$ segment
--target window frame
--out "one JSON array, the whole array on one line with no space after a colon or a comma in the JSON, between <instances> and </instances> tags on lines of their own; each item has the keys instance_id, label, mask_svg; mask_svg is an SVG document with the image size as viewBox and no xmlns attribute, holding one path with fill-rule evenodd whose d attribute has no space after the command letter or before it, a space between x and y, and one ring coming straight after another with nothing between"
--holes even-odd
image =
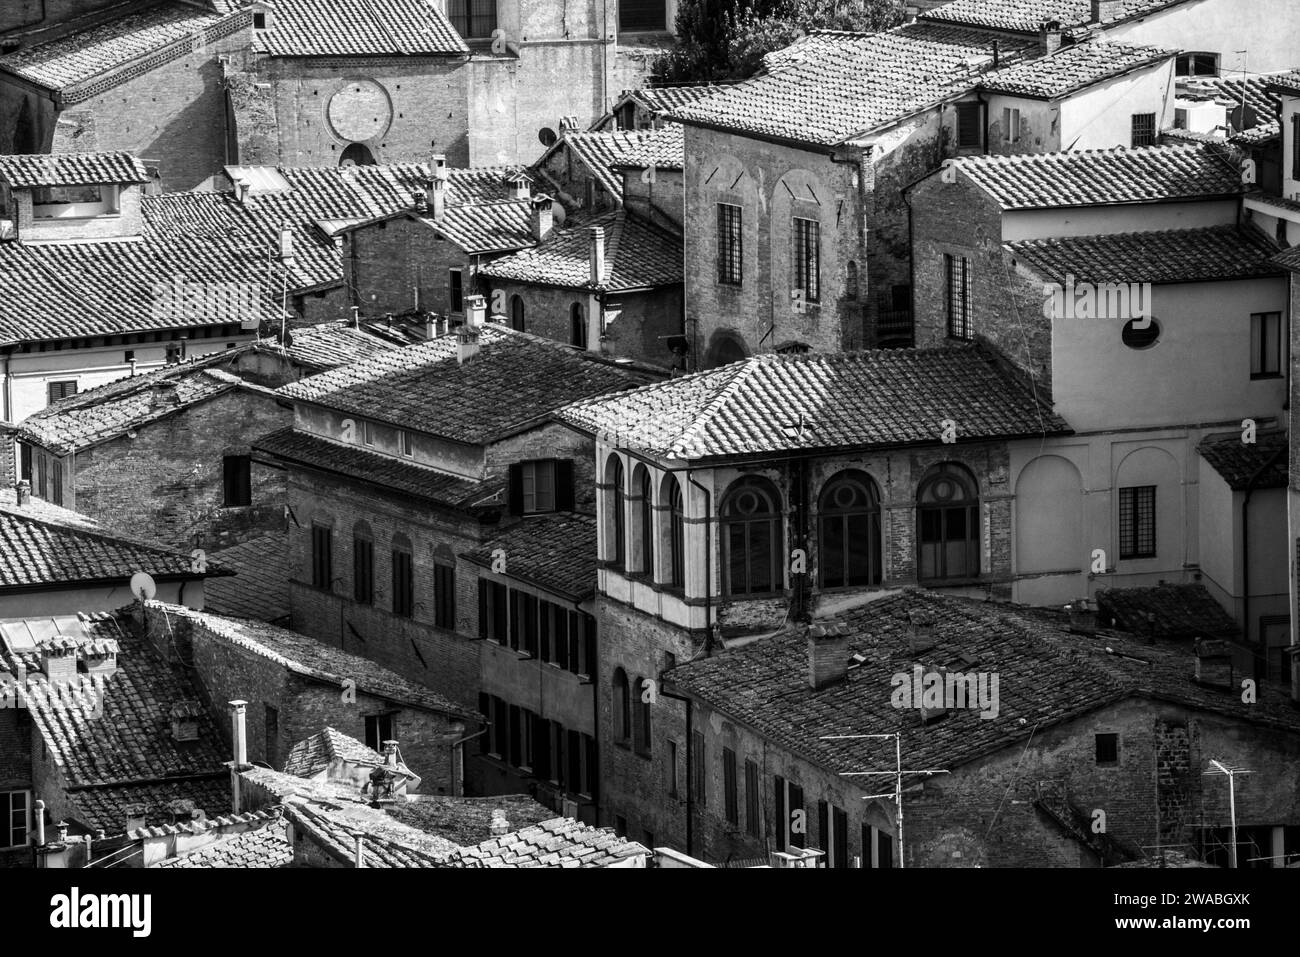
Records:
<instances>
[{"instance_id":1,"label":"window frame","mask_svg":"<svg viewBox=\"0 0 1300 957\"><path fill-rule=\"evenodd\" d=\"M1281 378L1283 367L1283 324L1281 311L1251 313L1251 380L1257 380ZM1267 336L1268 328L1275 325L1274 338L1270 348L1273 354L1269 356L1270 346Z\"/></svg>"},{"instance_id":2,"label":"window frame","mask_svg":"<svg viewBox=\"0 0 1300 957\"><path fill-rule=\"evenodd\" d=\"M373 605L375 596L374 579L374 542L368 526L359 526L353 528L353 602L364 605Z\"/></svg>"},{"instance_id":3,"label":"window frame","mask_svg":"<svg viewBox=\"0 0 1300 957\"><path fill-rule=\"evenodd\" d=\"M1145 560L1158 558L1158 535L1157 486L1152 485L1122 487L1117 490L1119 560ZM1149 531L1144 527L1149 514Z\"/></svg>"},{"instance_id":4,"label":"window frame","mask_svg":"<svg viewBox=\"0 0 1300 957\"><path fill-rule=\"evenodd\" d=\"M724 802L724 819L730 825L739 827L739 809L736 752L731 748L725 746L722 750L722 767Z\"/></svg>"},{"instance_id":5,"label":"window frame","mask_svg":"<svg viewBox=\"0 0 1300 957\"><path fill-rule=\"evenodd\" d=\"M556 511L558 471L556 459L540 459L520 462L520 476L522 509L525 514L542 514ZM537 503L540 496L539 481L544 475L549 483L549 503L543 506Z\"/></svg>"},{"instance_id":6,"label":"window frame","mask_svg":"<svg viewBox=\"0 0 1300 957\"><path fill-rule=\"evenodd\" d=\"M1155 113L1133 113L1131 117L1131 148L1138 148L1156 145L1158 137L1157 122L1157 117Z\"/></svg>"},{"instance_id":7,"label":"window frame","mask_svg":"<svg viewBox=\"0 0 1300 957\"><path fill-rule=\"evenodd\" d=\"M311 548L310 552L312 577L311 582L313 588L333 593L333 567L332 563L333 541L333 525L313 521L311 527Z\"/></svg>"},{"instance_id":8,"label":"window frame","mask_svg":"<svg viewBox=\"0 0 1300 957\"><path fill-rule=\"evenodd\" d=\"M847 469L830 476L822 488L818 500L818 587L823 590L876 586L883 581L883 547L881 498L878 485L867 473L854 469ZM828 507L829 499L840 487L857 485L867 498L867 506L846 508ZM857 580L860 576L854 575L852 543L865 537L867 542L867 567L864 581ZM828 575L834 555L831 551L827 527L839 525L839 577L830 580ZM864 537L860 529L854 533L853 520L866 517L868 528Z\"/></svg>"},{"instance_id":9,"label":"window frame","mask_svg":"<svg viewBox=\"0 0 1300 957\"><path fill-rule=\"evenodd\" d=\"M415 603L415 567L413 549L408 539L395 537L390 552L391 570L391 584L390 609L394 616L409 619L414 619Z\"/></svg>"},{"instance_id":10,"label":"window frame","mask_svg":"<svg viewBox=\"0 0 1300 957\"><path fill-rule=\"evenodd\" d=\"M241 455L223 455L223 507L230 508L252 506L251 455L242 453ZM232 463L235 471L232 477Z\"/></svg>"},{"instance_id":11,"label":"window frame","mask_svg":"<svg viewBox=\"0 0 1300 957\"><path fill-rule=\"evenodd\" d=\"M944 253L946 322L948 338L969 341L973 338L972 329L972 292L971 261L970 257Z\"/></svg>"},{"instance_id":12,"label":"window frame","mask_svg":"<svg viewBox=\"0 0 1300 957\"><path fill-rule=\"evenodd\" d=\"M0 797L4 798L5 804L2 810L4 823L1 839L5 841L0 848L9 849L28 847L32 842L34 804L31 789L18 788L0 792ZM15 811L15 799L18 795L22 797L22 808ZM20 826L15 824L15 815L21 812L24 820ZM22 838L21 843L14 843L14 836L21 832Z\"/></svg>"},{"instance_id":13,"label":"window frame","mask_svg":"<svg viewBox=\"0 0 1300 957\"><path fill-rule=\"evenodd\" d=\"M456 565L434 560L434 623L436 627L452 630L456 629Z\"/></svg>"},{"instance_id":14,"label":"window frame","mask_svg":"<svg viewBox=\"0 0 1300 957\"><path fill-rule=\"evenodd\" d=\"M728 490L719 511L722 552L723 594L728 597L757 597L783 594L785 588L784 562L785 532L784 503L777 488L768 481L751 478L737 480ZM751 542L755 529L766 524L770 543L767 554L771 588L759 590L754 587L755 555ZM733 516L727 512L740 496L747 492L760 495L769 500L771 511L751 513L745 516ZM742 588L733 579L734 529L741 529L743 537L745 582Z\"/></svg>"},{"instance_id":15,"label":"window frame","mask_svg":"<svg viewBox=\"0 0 1300 957\"><path fill-rule=\"evenodd\" d=\"M802 216L792 216L791 237L792 268L791 273L791 297L793 302L797 293L803 291L802 302L815 305L821 301L820 268L821 264L820 247L820 220Z\"/></svg>"},{"instance_id":16,"label":"window frame","mask_svg":"<svg viewBox=\"0 0 1300 957\"><path fill-rule=\"evenodd\" d=\"M959 103L954 104L954 145L957 150L981 150L984 146L985 136L983 106L979 101ZM973 138L969 134L973 134Z\"/></svg>"},{"instance_id":17,"label":"window frame","mask_svg":"<svg viewBox=\"0 0 1300 957\"><path fill-rule=\"evenodd\" d=\"M60 400L78 394L79 390L78 379L68 380L47 380L47 407ZM55 395L56 388L59 394Z\"/></svg>"},{"instance_id":18,"label":"window frame","mask_svg":"<svg viewBox=\"0 0 1300 957\"><path fill-rule=\"evenodd\" d=\"M718 202L716 206L717 274L717 282L721 285L743 287L744 269L743 240L743 206L734 203Z\"/></svg>"}]
</instances>

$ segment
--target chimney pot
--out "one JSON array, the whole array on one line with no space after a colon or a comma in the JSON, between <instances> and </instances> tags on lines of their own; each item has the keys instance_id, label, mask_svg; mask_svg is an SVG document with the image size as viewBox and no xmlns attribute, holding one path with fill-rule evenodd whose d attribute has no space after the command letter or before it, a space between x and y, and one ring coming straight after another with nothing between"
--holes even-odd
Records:
<instances>
[{"instance_id":1,"label":"chimney pot","mask_svg":"<svg viewBox=\"0 0 1300 957\"><path fill-rule=\"evenodd\" d=\"M809 627L807 633L809 672L809 684L812 689L819 690L845 677L848 669L848 628L839 628L838 623L830 623L826 626L816 624Z\"/></svg>"},{"instance_id":2,"label":"chimney pot","mask_svg":"<svg viewBox=\"0 0 1300 957\"><path fill-rule=\"evenodd\" d=\"M480 333L478 328L467 322L457 329L456 336L458 364L464 364L477 355L480 349Z\"/></svg>"},{"instance_id":3,"label":"chimney pot","mask_svg":"<svg viewBox=\"0 0 1300 957\"><path fill-rule=\"evenodd\" d=\"M247 756L246 727L245 715L248 702L241 700L234 700L229 702L232 724L233 762L237 769L243 769L248 765Z\"/></svg>"},{"instance_id":4,"label":"chimney pot","mask_svg":"<svg viewBox=\"0 0 1300 957\"><path fill-rule=\"evenodd\" d=\"M476 294L465 297L465 324L480 330L485 325L487 308L485 296Z\"/></svg>"},{"instance_id":5,"label":"chimney pot","mask_svg":"<svg viewBox=\"0 0 1300 957\"><path fill-rule=\"evenodd\" d=\"M503 809L494 809L492 813L492 818L490 826L490 833L494 836L500 836L509 833L510 826Z\"/></svg>"},{"instance_id":6,"label":"chimney pot","mask_svg":"<svg viewBox=\"0 0 1300 957\"><path fill-rule=\"evenodd\" d=\"M1043 54L1049 54L1056 52L1060 47L1062 42L1060 21L1048 20L1041 25L1040 32L1040 44Z\"/></svg>"},{"instance_id":7,"label":"chimney pot","mask_svg":"<svg viewBox=\"0 0 1300 957\"><path fill-rule=\"evenodd\" d=\"M1102 24L1116 19L1123 13L1123 0L1091 0L1091 24Z\"/></svg>"},{"instance_id":8,"label":"chimney pot","mask_svg":"<svg viewBox=\"0 0 1300 957\"><path fill-rule=\"evenodd\" d=\"M31 482L25 479L18 482L16 486L17 505L21 506L25 506L30 504L31 496Z\"/></svg>"},{"instance_id":9,"label":"chimney pot","mask_svg":"<svg viewBox=\"0 0 1300 957\"><path fill-rule=\"evenodd\" d=\"M591 283L598 284L602 282L605 274L605 254L604 231L601 226L591 226L589 234L589 244L590 266L589 279Z\"/></svg>"},{"instance_id":10,"label":"chimney pot","mask_svg":"<svg viewBox=\"0 0 1300 957\"><path fill-rule=\"evenodd\" d=\"M531 235L535 241L540 242L547 238L552 231L554 222L553 213L553 200L545 194L539 194L532 199L530 204L531 216Z\"/></svg>"}]
</instances>

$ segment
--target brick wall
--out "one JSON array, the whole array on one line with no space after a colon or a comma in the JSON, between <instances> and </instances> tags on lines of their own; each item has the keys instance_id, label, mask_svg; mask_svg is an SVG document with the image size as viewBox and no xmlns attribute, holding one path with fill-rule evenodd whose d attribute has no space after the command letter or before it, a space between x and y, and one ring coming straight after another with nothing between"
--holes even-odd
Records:
<instances>
[{"instance_id":1,"label":"brick wall","mask_svg":"<svg viewBox=\"0 0 1300 957\"><path fill-rule=\"evenodd\" d=\"M449 309L449 271L454 268L462 270L462 294L467 297L476 291L472 260L458 245L440 238L431 228L421 223L402 217L376 223L345 235L342 255L346 285L364 317L373 317L407 312L415 308L418 288L420 308L446 315ZM428 160L425 154L418 161Z\"/></svg>"},{"instance_id":2,"label":"brick wall","mask_svg":"<svg viewBox=\"0 0 1300 957\"><path fill-rule=\"evenodd\" d=\"M224 508L223 455L248 453L250 442L292 423L292 412L278 405L271 393L238 387L206 402L138 428L135 437L121 436L77 454L75 461L75 501L69 506L114 528L176 546L224 547L254 538L268 530L283 530L284 472L254 465L252 472L252 506Z\"/></svg>"}]
</instances>

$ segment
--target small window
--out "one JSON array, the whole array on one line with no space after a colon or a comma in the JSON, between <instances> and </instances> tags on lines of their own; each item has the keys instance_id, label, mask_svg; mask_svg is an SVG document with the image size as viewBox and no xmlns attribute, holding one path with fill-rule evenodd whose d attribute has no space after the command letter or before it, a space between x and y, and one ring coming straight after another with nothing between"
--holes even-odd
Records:
<instances>
[{"instance_id":1,"label":"small window","mask_svg":"<svg viewBox=\"0 0 1300 957\"><path fill-rule=\"evenodd\" d=\"M555 460L522 462L521 477L522 481L523 509L525 513L548 512L555 510Z\"/></svg>"},{"instance_id":2,"label":"small window","mask_svg":"<svg viewBox=\"0 0 1300 957\"><path fill-rule=\"evenodd\" d=\"M651 714L653 693L645 678L637 678L633 685L633 700L632 704L635 717L634 738L634 748L638 754L649 758L652 752L652 721Z\"/></svg>"},{"instance_id":3,"label":"small window","mask_svg":"<svg viewBox=\"0 0 1300 957\"><path fill-rule=\"evenodd\" d=\"M414 572L412 552L409 541L403 535L395 536L391 554L392 594L392 611L394 615L405 618L413 618L414 606Z\"/></svg>"},{"instance_id":4,"label":"small window","mask_svg":"<svg viewBox=\"0 0 1300 957\"><path fill-rule=\"evenodd\" d=\"M463 273L461 269L450 269L449 273L448 294L448 309L451 314L460 314L464 312L463 289Z\"/></svg>"},{"instance_id":5,"label":"small window","mask_svg":"<svg viewBox=\"0 0 1300 957\"><path fill-rule=\"evenodd\" d=\"M741 285L743 276L742 207L720 202L717 206L717 249L718 283L728 285Z\"/></svg>"},{"instance_id":6,"label":"small window","mask_svg":"<svg viewBox=\"0 0 1300 957\"><path fill-rule=\"evenodd\" d=\"M759 800L759 779L758 766L755 761L747 759L745 763L745 783L746 829L750 836L757 837L761 836L762 830L761 814Z\"/></svg>"},{"instance_id":7,"label":"small window","mask_svg":"<svg viewBox=\"0 0 1300 957\"><path fill-rule=\"evenodd\" d=\"M491 38L497 26L497 0L448 0L445 8L447 16L455 30L465 39L484 39Z\"/></svg>"},{"instance_id":8,"label":"small window","mask_svg":"<svg viewBox=\"0 0 1300 957\"><path fill-rule=\"evenodd\" d=\"M976 102L970 103L960 103L956 105L956 144L958 149L979 149L983 146L982 113L981 103Z\"/></svg>"},{"instance_id":9,"label":"small window","mask_svg":"<svg viewBox=\"0 0 1300 957\"><path fill-rule=\"evenodd\" d=\"M1154 145L1156 141L1156 114L1152 113L1132 114L1132 136L1131 147L1136 148Z\"/></svg>"},{"instance_id":10,"label":"small window","mask_svg":"<svg viewBox=\"0 0 1300 957\"><path fill-rule=\"evenodd\" d=\"M398 445L400 454L407 457L413 457L413 441L411 433L405 430L398 430Z\"/></svg>"},{"instance_id":11,"label":"small window","mask_svg":"<svg viewBox=\"0 0 1300 957\"><path fill-rule=\"evenodd\" d=\"M369 526L361 521L353 531L353 571L354 599L358 604L371 605L374 601L374 552L372 535Z\"/></svg>"},{"instance_id":12,"label":"small window","mask_svg":"<svg viewBox=\"0 0 1300 957\"><path fill-rule=\"evenodd\" d=\"M454 566L442 563L434 563L435 609L435 626L450 630L455 628L455 613L456 583Z\"/></svg>"},{"instance_id":13,"label":"small window","mask_svg":"<svg viewBox=\"0 0 1300 957\"><path fill-rule=\"evenodd\" d=\"M1279 217L1276 222L1275 231L1275 237L1279 245L1288 249L1290 245L1288 231L1288 220Z\"/></svg>"},{"instance_id":14,"label":"small window","mask_svg":"<svg viewBox=\"0 0 1300 957\"><path fill-rule=\"evenodd\" d=\"M969 258L944 254L948 337L966 340L972 339L971 320L972 278Z\"/></svg>"},{"instance_id":15,"label":"small window","mask_svg":"<svg viewBox=\"0 0 1300 957\"><path fill-rule=\"evenodd\" d=\"M312 567L312 587L328 591L332 589L332 527L314 523L312 527L312 547L311 551Z\"/></svg>"},{"instance_id":16,"label":"small window","mask_svg":"<svg viewBox=\"0 0 1300 957\"><path fill-rule=\"evenodd\" d=\"M626 673L622 668L617 668L614 673L613 680L613 700L615 727L615 741L627 746L631 739L632 731L632 711L630 697L631 691Z\"/></svg>"},{"instance_id":17,"label":"small window","mask_svg":"<svg viewBox=\"0 0 1300 957\"><path fill-rule=\"evenodd\" d=\"M618 0L619 32L651 32L667 30L667 0Z\"/></svg>"},{"instance_id":18,"label":"small window","mask_svg":"<svg viewBox=\"0 0 1300 957\"><path fill-rule=\"evenodd\" d=\"M275 767L279 766L278 756L279 750L279 716L278 709L269 705L265 705L264 729L265 735L265 761Z\"/></svg>"},{"instance_id":19,"label":"small window","mask_svg":"<svg viewBox=\"0 0 1300 957\"><path fill-rule=\"evenodd\" d=\"M52 186L35 188L32 195L33 206L88 204L97 204L103 202L103 195L100 185L74 185L72 186Z\"/></svg>"},{"instance_id":20,"label":"small window","mask_svg":"<svg viewBox=\"0 0 1300 957\"><path fill-rule=\"evenodd\" d=\"M235 455L223 457L223 479L224 505L228 507L251 506L251 457L247 455Z\"/></svg>"},{"instance_id":21,"label":"small window","mask_svg":"<svg viewBox=\"0 0 1300 957\"><path fill-rule=\"evenodd\" d=\"M730 748L722 748L724 807L725 818L728 824L735 825L739 823L737 783L737 764L735 751Z\"/></svg>"},{"instance_id":22,"label":"small window","mask_svg":"<svg viewBox=\"0 0 1300 957\"><path fill-rule=\"evenodd\" d=\"M1140 559L1156 557L1156 486L1119 488L1119 535L1121 559Z\"/></svg>"},{"instance_id":23,"label":"small window","mask_svg":"<svg viewBox=\"0 0 1300 957\"><path fill-rule=\"evenodd\" d=\"M1008 144L1020 140L1020 131L1021 113L1019 109L1011 108L1003 108L1003 141Z\"/></svg>"},{"instance_id":24,"label":"small window","mask_svg":"<svg viewBox=\"0 0 1300 957\"><path fill-rule=\"evenodd\" d=\"M1219 57L1217 53L1201 52L1193 52L1178 56L1176 60L1176 76L1219 76Z\"/></svg>"},{"instance_id":25,"label":"small window","mask_svg":"<svg viewBox=\"0 0 1300 957\"><path fill-rule=\"evenodd\" d=\"M0 793L0 847L7 848L28 846L31 828L31 803L29 791L24 790Z\"/></svg>"},{"instance_id":26,"label":"small window","mask_svg":"<svg viewBox=\"0 0 1300 957\"><path fill-rule=\"evenodd\" d=\"M672 797L677 797L679 793L678 752L678 746L676 742L672 740L668 740L668 762L669 784L669 795Z\"/></svg>"},{"instance_id":27,"label":"small window","mask_svg":"<svg viewBox=\"0 0 1300 957\"><path fill-rule=\"evenodd\" d=\"M62 380L47 383L47 404L52 404L56 401L78 393L78 385L76 380Z\"/></svg>"},{"instance_id":28,"label":"small window","mask_svg":"<svg viewBox=\"0 0 1300 957\"><path fill-rule=\"evenodd\" d=\"M858 267L855 261L849 260L846 266L845 297L850 300L857 300L859 295L859 290Z\"/></svg>"},{"instance_id":29,"label":"small window","mask_svg":"<svg viewBox=\"0 0 1300 957\"><path fill-rule=\"evenodd\" d=\"M1161 332L1161 327L1158 321L1152 317L1142 319L1133 319L1126 322L1121 331L1121 338L1125 346L1137 350L1142 350L1152 347L1158 342Z\"/></svg>"},{"instance_id":30,"label":"small window","mask_svg":"<svg viewBox=\"0 0 1300 957\"><path fill-rule=\"evenodd\" d=\"M1118 764L1119 735L1115 733L1097 733L1095 737L1095 745L1096 765L1101 766L1114 766Z\"/></svg>"},{"instance_id":31,"label":"small window","mask_svg":"<svg viewBox=\"0 0 1300 957\"><path fill-rule=\"evenodd\" d=\"M377 428L375 424L369 421L363 421L361 430L363 444L367 446L374 446L376 442L377 432Z\"/></svg>"},{"instance_id":32,"label":"small window","mask_svg":"<svg viewBox=\"0 0 1300 957\"><path fill-rule=\"evenodd\" d=\"M699 731L692 731L692 739L690 748L691 772L691 786L693 793L693 798L701 807L706 806L708 789L705 774L706 765L705 756L705 741L703 733Z\"/></svg>"},{"instance_id":33,"label":"small window","mask_svg":"<svg viewBox=\"0 0 1300 957\"><path fill-rule=\"evenodd\" d=\"M255 30L262 31L267 28L266 14L263 12L253 12L253 27Z\"/></svg>"},{"instance_id":34,"label":"small window","mask_svg":"<svg viewBox=\"0 0 1300 957\"><path fill-rule=\"evenodd\" d=\"M1280 377L1282 368L1281 312L1251 314L1251 379Z\"/></svg>"},{"instance_id":35,"label":"small window","mask_svg":"<svg viewBox=\"0 0 1300 957\"><path fill-rule=\"evenodd\" d=\"M585 351L588 345L587 323L585 310L582 304L576 302L571 305L570 312L570 344Z\"/></svg>"},{"instance_id":36,"label":"small window","mask_svg":"<svg viewBox=\"0 0 1300 957\"><path fill-rule=\"evenodd\" d=\"M519 332L525 332L525 303L521 296L515 295L511 297L510 306L510 325L513 330Z\"/></svg>"},{"instance_id":37,"label":"small window","mask_svg":"<svg viewBox=\"0 0 1300 957\"><path fill-rule=\"evenodd\" d=\"M365 716L365 737L367 746L373 750L382 753L383 749L383 742L387 740L394 740L392 722L393 715L390 713Z\"/></svg>"}]
</instances>

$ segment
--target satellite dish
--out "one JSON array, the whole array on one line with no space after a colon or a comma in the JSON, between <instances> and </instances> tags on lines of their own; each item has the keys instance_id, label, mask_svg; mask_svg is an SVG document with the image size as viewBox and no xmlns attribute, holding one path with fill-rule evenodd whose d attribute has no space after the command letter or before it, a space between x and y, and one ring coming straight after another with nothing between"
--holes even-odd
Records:
<instances>
[{"instance_id":1,"label":"satellite dish","mask_svg":"<svg viewBox=\"0 0 1300 957\"><path fill-rule=\"evenodd\" d=\"M147 572L137 572L131 577L129 586L131 593L134 597L139 597L143 591L144 600L151 600L156 596L157 588L155 581Z\"/></svg>"}]
</instances>

